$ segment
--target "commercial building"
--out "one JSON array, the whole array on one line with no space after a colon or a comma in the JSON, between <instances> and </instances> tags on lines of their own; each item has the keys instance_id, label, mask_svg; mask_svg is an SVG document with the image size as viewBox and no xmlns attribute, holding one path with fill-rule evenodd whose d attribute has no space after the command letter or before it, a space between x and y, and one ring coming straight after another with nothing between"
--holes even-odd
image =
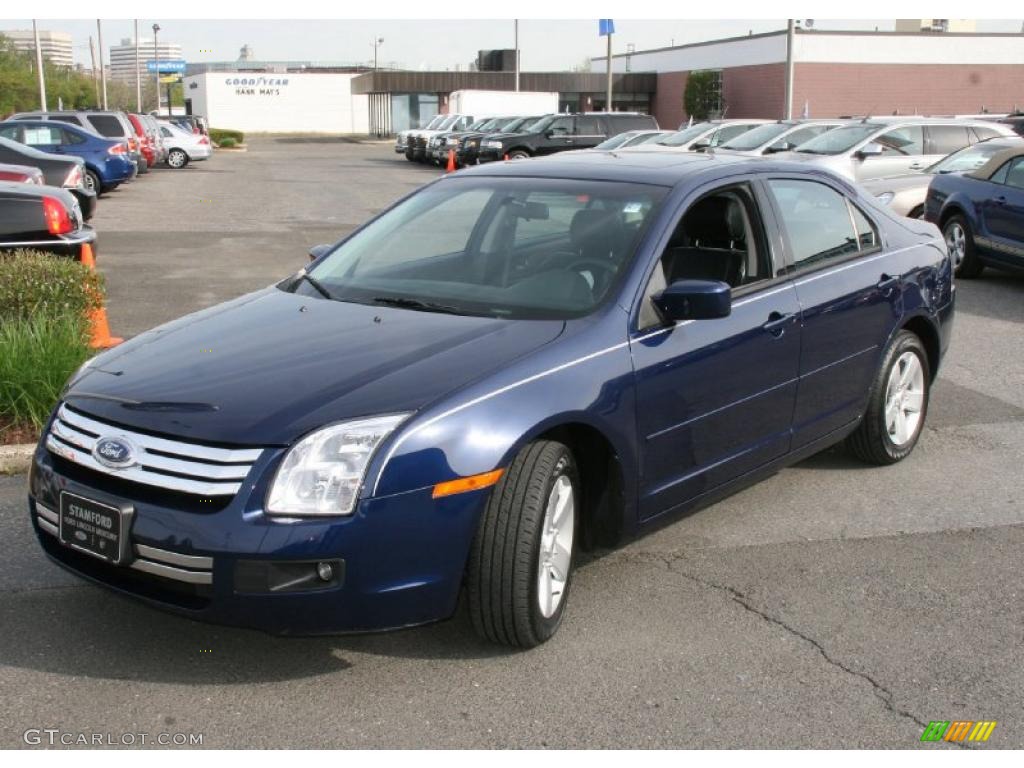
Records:
<instances>
[{"instance_id":1,"label":"commercial building","mask_svg":"<svg viewBox=\"0 0 1024 768\"><path fill-rule=\"evenodd\" d=\"M40 50L43 58L58 66L73 67L72 37L69 33L39 30ZM0 32L4 36L11 40L16 50L35 54L34 34L32 30L9 30Z\"/></svg>"},{"instance_id":2,"label":"commercial building","mask_svg":"<svg viewBox=\"0 0 1024 768\"><path fill-rule=\"evenodd\" d=\"M184 80L187 110L206 116L212 126L257 132L369 133L382 136L422 124L438 113L447 113L451 91L470 89L514 91L516 75L509 71L456 71L436 72L372 70L365 67L325 62L276 62L240 61L189 64ZM560 111L597 111L605 108L606 78L602 74L561 72L549 73L521 72L520 90L558 92ZM657 76L652 73L625 73L613 75L614 109L649 112Z\"/></svg>"},{"instance_id":3,"label":"commercial building","mask_svg":"<svg viewBox=\"0 0 1024 768\"><path fill-rule=\"evenodd\" d=\"M956 114L1008 112L1024 105L1024 34L953 32L852 32L797 29L793 37L794 77L792 103L793 116L828 117L874 114ZM613 72L653 73L656 78L652 111L662 126L676 126L688 120L682 100L690 71L714 71L720 79L722 109L728 117L782 118L785 113L787 33L782 31L613 55ZM606 73L606 57L592 59L592 70Z\"/></svg>"},{"instance_id":4,"label":"commercial building","mask_svg":"<svg viewBox=\"0 0 1024 768\"><path fill-rule=\"evenodd\" d=\"M109 50L109 65L110 75L112 79L135 83L136 77L136 49L134 39L122 39L120 44L111 46ZM142 78L152 77L147 68L147 62L158 57L160 61L178 60L182 59L182 50L180 44L159 40L155 48L153 40L140 38L138 55L139 71Z\"/></svg>"}]
</instances>

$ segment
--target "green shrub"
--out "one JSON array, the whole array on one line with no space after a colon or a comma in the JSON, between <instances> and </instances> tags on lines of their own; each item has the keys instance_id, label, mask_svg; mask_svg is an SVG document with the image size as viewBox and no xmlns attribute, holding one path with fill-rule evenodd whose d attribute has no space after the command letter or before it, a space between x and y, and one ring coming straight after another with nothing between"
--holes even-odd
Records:
<instances>
[{"instance_id":1,"label":"green shrub","mask_svg":"<svg viewBox=\"0 0 1024 768\"><path fill-rule=\"evenodd\" d=\"M37 429L41 429L68 378L91 354L85 332L85 325L78 317L41 315L28 318L7 319L0 323L0 424L7 422L17 425L31 424Z\"/></svg>"},{"instance_id":2,"label":"green shrub","mask_svg":"<svg viewBox=\"0 0 1024 768\"><path fill-rule=\"evenodd\" d=\"M72 317L81 322L87 311L99 306L103 299L103 276L73 260L34 251L21 250L10 253L0 253L0 325L6 325L9 321L34 317Z\"/></svg>"},{"instance_id":3,"label":"green shrub","mask_svg":"<svg viewBox=\"0 0 1024 768\"><path fill-rule=\"evenodd\" d=\"M219 141L217 145L221 148L231 148L236 147L238 143L235 139L230 137L226 137Z\"/></svg>"},{"instance_id":4,"label":"green shrub","mask_svg":"<svg viewBox=\"0 0 1024 768\"><path fill-rule=\"evenodd\" d=\"M208 132L210 140L223 147L223 140L228 139L233 139L238 144L244 143L244 133L241 131L229 129L210 128Z\"/></svg>"}]
</instances>

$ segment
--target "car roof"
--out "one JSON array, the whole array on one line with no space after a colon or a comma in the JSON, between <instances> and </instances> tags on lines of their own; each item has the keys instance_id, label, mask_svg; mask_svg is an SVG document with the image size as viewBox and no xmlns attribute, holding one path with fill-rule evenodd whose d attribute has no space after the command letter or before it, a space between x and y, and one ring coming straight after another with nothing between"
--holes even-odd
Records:
<instances>
[{"instance_id":1,"label":"car roof","mask_svg":"<svg viewBox=\"0 0 1024 768\"><path fill-rule=\"evenodd\" d=\"M1006 144L1005 148L989 157L985 164L976 169L965 174L969 176L983 180L988 180L1004 163L1016 157L1024 155L1024 140L1015 141L1010 137L1001 137L997 139L992 139L985 143L993 143Z\"/></svg>"},{"instance_id":2,"label":"car roof","mask_svg":"<svg viewBox=\"0 0 1024 768\"><path fill-rule=\"evenodd\" d=\"M604 181L671 186L701 177L722 174L733 175L747 171L763 173L781 173L828 178L854 194L854 187L847 181L821 167L812 164L770 160L765 158L736 155L727 156L704 153L652 153L627 149L606 151L581 150L525 160L493 162L460 170L449 177L495 176L519 178L531 177L542 178Z\"/></svg>"}]
</instances>

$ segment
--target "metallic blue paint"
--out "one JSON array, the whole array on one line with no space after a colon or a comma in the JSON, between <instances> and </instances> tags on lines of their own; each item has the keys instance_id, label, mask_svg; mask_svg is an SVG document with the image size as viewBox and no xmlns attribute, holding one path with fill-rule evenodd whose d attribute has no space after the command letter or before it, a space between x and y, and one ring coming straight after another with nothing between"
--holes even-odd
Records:
<instances>
[{"instance_id":1,"label":"metallic blue paint","mask_svg":"<svg viewBox=\"0 0 1024 768\"><path fill-rule=\"evenodd\" d=\"M137 165L128 153L118 154L110 154L108 150L112 147L125 142L100 136L74 125L56 121L15 120L0 123L0 129L16 127L29 128L52 128L57 127L80 139L80 143L52 145L32 145L37 149L51 154L76 156L82 158L87 167L99 177L104 190L113 189L122 183L130 180L136 175Z\"/></svg>"},{"instance_id":2,"label":"metallic blue paint","mask_svg":"<svg viewBox=\"0 0 1024 768\"><path fill-rule=\"evenodd\" d=\"M894 333L909 322L933 338L933 370L948 345L953 303L949 260L934 226L894 217L846 182L816 170L771 161L647 153L575 153L544 160L491 164L436 181L455 184L462 175L570 177L643 182L672 187L643 236L617 294L586 317L564 321L488 319L337 303L269 288L162 326L110 351L70 384L64 399L94 417L159 435L221 445L265 447L237 496L217 510L194 509L180 499L126 498L101 478L76 473L40 445L30 481L30 498L55 509L60 490L135 507L132 535L136 543L215 559L212 590L197 607L154 596L123 582L118 568L94 563L86 574L47 532L38 533L48 553L67 568L195 618L296 633L384 629L446 618L454 611L469 550L488 490L432 499L433 484L506 466L526 443L558 427L583 426L604 438L621 471L621 496L612 507L622 532L632 536L673 514L701 505L841 439L858 424L881 353ZM678 218L691 202L712 188L741 181L757 192L776 276L736 291L729 317L642 328L640 314L647 282ZM350 517L281 521L263 514L267 488L289 445L313 429L348 418L406 411L413 413L378 449L369 463L357 512ZM764 193L763 180L775 176L814 178L850 197L878 225L882 242L878 252L835 261L811 272L794 270L788 242ZM234 594L231 568L237 559L346 560L346 579L339 589L287 595Z\"/></svg>"}]
</instances>

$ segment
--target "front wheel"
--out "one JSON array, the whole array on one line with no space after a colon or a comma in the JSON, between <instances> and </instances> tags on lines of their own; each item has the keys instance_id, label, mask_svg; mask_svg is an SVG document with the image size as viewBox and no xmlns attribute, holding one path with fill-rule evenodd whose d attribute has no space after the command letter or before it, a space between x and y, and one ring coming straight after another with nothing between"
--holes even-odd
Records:
<instances>
[{"instance_id":1,"label":"front wheel","mask_svg":"<svg viewBox=\"0 0 1024 768\"><path fill-rule=\"evenodd\" d=\"M186 166L189 160L187 155L182 149L171 149L167 158L167 164L172 168L182 168Z\"/></svg>"},{"instance_id":2,"label":"front wheel","mask_svg":"<svg viewBox=\"0 0 1024 768\"><path fill-rule=\"evenodd\" d=\"M955 276L967 279L977 277L982 271L984 267L977 255L970 225L962 215L956 213L943 225L943 234L954 269Z\"/></svg>"},{"instance_id":3,"label":"front wheel","mask_svg":"<svg viewBox=\"0 0 1024 768\"><path fill-rule=\"evenodd\" d=\"M515 647L530 648L546 641L557 631L565 611L571 581L579 515L579 479L572 453L565 445L552 441L537 441L526 446L510 465L493 492L479 525L470 556L467 575L469 612L475 629L486 640Z\"/></svg>"},{"instance_id":4,"label":"front wheel","mask_svg":"<svg viewBox=\"0 0 1024 768\"><path fill-rule=\"evenodd\" d=\"M896 463L910 454L917 442L924 425L930 396L930 371L927 355L917 334L904 330L897 334L884 355L882 364L873 382L866 412L861 423L848 439L847 444L856 457L866 462L881 465Z\"/></svg>"},{"instance_id":5,"label":"front wheel","mask_svg":"<svg viewBox=\"0 0 1024 768\"><path fill-rule=\"evenodd\" d=\"M513 160L517 160L528 159L532 156L526 150L518 149L512 151L508 153L508 159Z\"/></svg>"}]
</instances>

